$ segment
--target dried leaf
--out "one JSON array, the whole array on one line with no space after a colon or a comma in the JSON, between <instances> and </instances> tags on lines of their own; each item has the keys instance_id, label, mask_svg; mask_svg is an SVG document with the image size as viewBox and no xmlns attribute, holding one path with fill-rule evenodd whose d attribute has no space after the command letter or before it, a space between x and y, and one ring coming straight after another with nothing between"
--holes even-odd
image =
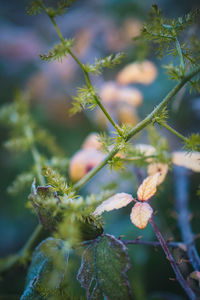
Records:
<instances>
[{"instance_id":1,"label":"dried leaf","mask_svg":"<svg viewBox=\"0 0 200 300\"><path fill-rule=\"evenodd\" d=\"M165 180L168 170L168 166L167 164L159 163L153 163L149 165L147 169L148 175L151 176L157 173L158 172L160 172L160 176L158 181L158 185L159 185Z\"/></svg>"},{"instance_id":2,"label":"dried leaf","mask_svg":"<svg viewBox=\"0 0 200 300\"><path fill-rule=\"evenodd\" d=\"M146 201L148 200L156 193L157 187L159 180L160 176L160 172L157 172L157 173L151 176L148 176L142 183L139 187L137 192L138 200L142 201Z\"/></svg>"},{"instance_id":3,"label":"dried leaf","mask_svg":"<svg viewBox=\"0 0 200 300\"><path fill-rule=\"evenodd\" d=\"M172 162L176 165L185 167L192 170L192 171L196 172L200 172L200 154L199 152L195 152L189 153L185 151L178 151L172 153Z\"/></svg>"},{"instance_id":4,"label":"dried leaf","mask_svg":"<svg viewBox=\"0 0 200 300\"><path fill-rule=\"evenodd\" d=\"M105 299L110 300L132 299L130 287L127 278L126 273L130 266L128 257L126 252L126 248L122 242L118 240L113 236L107 234L102 236L92 242L85 251L82 258L82 263L78 273L77 279L80 281L82 287L86 288L87 296L87 300L101 300Z\"/></svg>"},{"instance_id":5,"label":"dried leaf","mask_svg":"<svg viewBox=\"0 0 200 300\"><path fill-rule=\"evenodd\" d=\"M102 204L97 207L93 214L96 215L100 215L105 211L110 211L115 209L119 209L128 205L133 199L132 195L125 193L118 193L113 196L109 198L103 202L102 203Z\"/></svg>"},{"instance_id":6,"label":"dried leaf","mask_svg":"<svg viewBox=\"0 0 200 300\"><path fill-rule=\"evenodd\" d=\"M133 224L137 227L141 229L143 229L147 226L148 222L152 215L153 211L153 210L149 204L147 203L143 203L140 202L136 203L132 209L130 217Z\"/></svg>"}]
</instances>

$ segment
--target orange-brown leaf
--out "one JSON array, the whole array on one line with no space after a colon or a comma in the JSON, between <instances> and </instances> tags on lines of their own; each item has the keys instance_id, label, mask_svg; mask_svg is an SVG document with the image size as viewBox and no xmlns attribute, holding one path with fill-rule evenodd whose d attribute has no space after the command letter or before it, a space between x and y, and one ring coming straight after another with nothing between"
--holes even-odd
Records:
<instances>
[{"instance_id":1,"label":"orange-brown leaf","mask_svg":"<svg viewBox=\"0 0 200 300\"><path fill-rule=\"evenodd\" d=\"M156 192L158 183L159 183L160 172L157 172L157 173L151 176L148 176L139 187L137 192L138 200L142 201L146 201L150 199Z\"/></svg>"},{"instance_id":2,"label":"orange-brown leaf","mask_svg":"<svg viewBox=\"0 0 200 300\"><path fill-rule=\"evenodd\" d=\"M140 229L144 229L147 226L148 222L152 215L153 211L153 210L149 204L147 203L137 202L132 209L130 217L133 224Z\"/></svg>"}]
</instances>

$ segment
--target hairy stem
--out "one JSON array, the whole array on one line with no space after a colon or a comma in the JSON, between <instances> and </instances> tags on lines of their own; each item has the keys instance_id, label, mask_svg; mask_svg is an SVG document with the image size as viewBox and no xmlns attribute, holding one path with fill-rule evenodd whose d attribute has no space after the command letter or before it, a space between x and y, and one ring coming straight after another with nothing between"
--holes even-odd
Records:
<instances>
[{"instance_id":1,"label":"hairy stem","mask_svg":"<svg viewBox=\"0 0 200 300\"><path fill-rule=\"evenodd\" d=\"M185 137L170 126L168 124L164 123L159 123L161 126L165 128L173 134L179 138L184 142L187 142L187 138Z\"/></svg>"},{"instance_id":2,"label":"hairy stem","mask_svg":"<svg viewBox=\"0 0 200 300\"><path fill-rule=\"evenodd\" d=\"M96 95L93 96L95 101L102 111L106 117L110 122L119 134L122 136L123 133L121 129L114 121L111 116L102 104L98 96ZM82 63L72 51L69 47L68 52L71 56L76 62L82 70L84 74L85 79L87 86L89 89L93 87L91 82L89 74ZM50 16L46 8L42 2L41 5L41 6L46 13L49 17L56 30L57 33L62 43L64 43L64 38L54 18Z\"/></svg>"},{"instance_id":3,"label":"hairy stem","mask_svg":"<svg viewBox=\"0 0 200 300\"><path fill-rule=\"evenodd\" d=\"M155 114L156 114L162 110L172 99L179 91L189 80L200 72L200 66L199 66L195 68L190 72L188 72L182 80L172 89L160 103L151 113L147 115L147 117L140 122L134 127L132 128L125 138L126 138L126 141L130 140L131 138L142 130L150 124L154 118ZM89 172L81 179L74 186L75 190L78 190L84 185L97 173L106 165L107 165L108 161L112 159L120 149L120 146L115 146L107 156L95 167Z\"/></svg>"},{"instance_id":4,"label":"hairy stem","mask_svg":"<svg viewBox=\"0 0 200 300\"><path fill-rule=\"evenodd\" d=\"M151 218L150 223L159 241L162 248L165 253L168 260L174 272L179 283L182 287L187 295L188 295L189 299L194 300L196 299L196 297L194 293L190 287L187 282L182 275L175 260L174 259L168 248L168 246L162 235L159 230L156 224L155 223L153 218Z\"/></svg>"}]
</instances>

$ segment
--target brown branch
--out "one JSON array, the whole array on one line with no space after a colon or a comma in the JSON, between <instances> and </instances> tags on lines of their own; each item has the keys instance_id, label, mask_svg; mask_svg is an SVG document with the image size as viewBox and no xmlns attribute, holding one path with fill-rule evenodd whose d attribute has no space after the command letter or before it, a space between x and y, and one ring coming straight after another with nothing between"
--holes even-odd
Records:
<instances>
[{"instance_id":1,"label":"brown branch","mask_svg":"<svg viewBox=\"0 0 200 300\"><path fill-rule=\"evenodd\" d=\"M144 245L148 246L159 247L161 246L160 242L156 241L148 241L137 239L133 240L120 240L126 245ZM171 248L179 248L183 250L187 249L186 248L185 244L180 242L166 242L167 246Z\"/></svg>"},{"instance_id":2,"label":"brown branch","mask_svg":"<svg viewBox=\"0 0 200 300\"><path fill-rule=\"evenodd\" d=\"M153 216L149 221L157 237L160 244L163 249L170 264L174 272L179 283L182 287L187 295L188 295L189 299L193 300L197 299L194 293L188 284L189 283L185 280L178 267L178 265L174 259L174 258L170 252L167 244L157 226L154 221Z\"/></svg>"}]
</instances>

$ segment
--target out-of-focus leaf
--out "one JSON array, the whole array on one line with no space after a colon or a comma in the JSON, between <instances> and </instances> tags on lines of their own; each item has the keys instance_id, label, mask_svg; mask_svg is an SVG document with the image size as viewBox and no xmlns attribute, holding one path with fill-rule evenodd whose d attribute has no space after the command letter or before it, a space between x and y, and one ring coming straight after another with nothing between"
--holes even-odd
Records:
<instances>
[{"instance_id":1,"label":"out-of-focus leaf","mask_svg":"<svg viewBox=\"0 0 200 300\"><path fill-rule=\"evenodd\" d=\"M25 300L34 299L41 300L54 299L61 300L68 299L67 288L66 276L68 265L69 253L69 249L66 245L66 243L59 239L48 238L44 241L37 247L35 252L27 275L27 279L24 293L19 300Z\"/></svg>"},{"instance_id":2,"label":"out-of-focus leaf","mask_svg":"<svg viewBox=\"0 0 200 300\"><path fill-rule=\"evenodd\" d=\"M80 282L82 287L86 289L87 294L87 298L91 300L96 299L96 300L105 299L109 300L113 299L117 300L126 299L132 299L131 291L129 285L126 273L129 268L129 261L128 257L126 253L126 249L122 242L118 240L113 236L105 234L99 237L90 245L88 247L85 251L82 258L82 262L77 278Z\"/></svg>"}]
</instances>

